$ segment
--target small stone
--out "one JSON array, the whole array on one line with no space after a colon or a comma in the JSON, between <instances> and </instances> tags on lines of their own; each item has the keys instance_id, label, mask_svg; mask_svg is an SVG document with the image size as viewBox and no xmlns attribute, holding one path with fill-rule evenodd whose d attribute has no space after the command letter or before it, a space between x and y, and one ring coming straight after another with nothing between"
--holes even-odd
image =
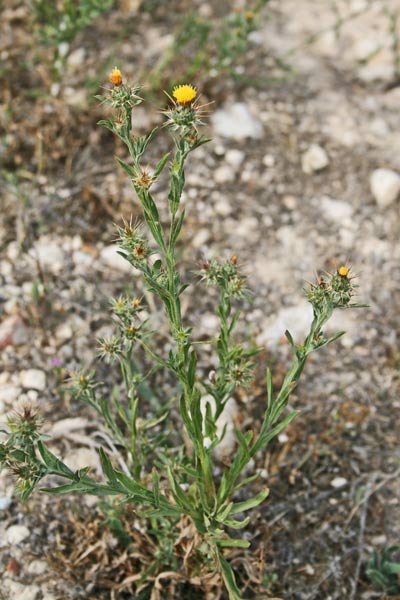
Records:
<instances>
[{"instance_id":1,"label":"small stone","mask_svg":"<svg viewBox=\"0 0 400 600\"><path fill-rule=\"evenodd\" d=\"M131 271L131 267L127 260L126 260L121 256L117 253L118 249L119 249L117 245L110 245L104 247L100 252L100 260L104 263L109 267L123 272L127 272Z\"/></svg>"},{"instance_id":2,"label":"small stone","mask_svg":"<svg viewBox=\"0 0 400 600\"><path fill-rule=\"evenodd\" d=\"M346 478L342 477L335 477L330 483L330 485L334 488L340 488L347 484L348 482L348 480Z\"/></svg>"},{"instance_id":3,"label":"small stone","mask_svg":"<svg viewBox=\"0 0 400 600\"><path fill-rule=\"evenodd\" d=\"M275 164L275 158L274 156L270 154L266 154L263 158L262 161L263 165L269 168L273 167Z\"/></svg>"},{"instance_id":4,"label":"small stone","mask_svg":"<svg viewBox=\"0 0 400 600\"><path fill-rule=\"evenodd\" d=\"M232 213L232 207L229 201L225 196L217 201L214 208L216 213L222 216L227 216Z\"/></svg>"},{"instance_id":5,"label":"small stone","mask_svg":"<svg viewBox=\"0 0 400 600\"><path fill-rule=\"evenodd\" d=\"M313 172L323 170L329 163L328 155L325 150L319 145L313 144L308 149L302 156L302 169L304 173L309 174Z\"/></svg>"},{"instance_id":6,"label":"small stone","mask_svg":"<svg viewBox=\"0 0 400 600\"><path fill-rule=\"evenodd\" d=\"M6 588L10 598L13 600L35 600L39 597L40 589L37 585L23 585L17 581L8 580L6 584Z\"/></svg>"},{"instance_id":7,"label":"small stone","mask_svg":"<svg viewBox=\"0 0 400 600\"><path fill-rule=\"evenodd\" d=\"M380 169L376 169L372 174L370 178L370 183L371 191L379 207L386 208L395 202L400 192L400 175L392 170L391 169Z\"/></svg>"},{"instance_id":8,"label":"small stone","mask_svg":"<svg viewBox=\"0 0 400 600\"><path fill-rule=\"evenodd\" d=\"M38 369L29 369L20 372L20 382L23 388L29 389L33 389L37 390L42 391L46 388L46 374L42 371Z\"/></svg>"},{"instance_id":9,"label":"small stone","mask_svg":"<svg viewBox=\"0 0 400 600\"><path fill-rule=\"evenodd\" d=\"M11 404L16 401L22 392L21 388L15 385L11 384L0 384L0 403Z\"/></svg>"},{"instance_id":10,"label":"small stone","mask_svg":"<svg viewBox=\"0 0 400 600\"><path fill-rule=\"evenodd\" d=\"M65 259L61 241L56 239L53 239L48 236L41 236L41 238L36 242L34 246L29 252L35 261L38 260L41 266L56 274L60 272L63 268Z\"/></svg>"},{"instance_id":11,"label":"small stone","mask_svg":"<svg viewBox=\"0 0 400 600\"><path fill-rule=\"evenodd\" d=\"M234 171L230 166L226 165L221 165L221 166L214 170L214 179L216 183L221 184L230 182L234 181L235 177L235 173Z\"/></svg>"},{"instance_id":12,"label":"small stone","mask_svg":"<svg viewBox=\"0 0 400 600\"><path fill-rule=\"evenodd\" d=\"M56 328L55 333L55 338L58 340L63 342L68 340L72 338L73 334L72 328L70 324L68 323L62 323Z\"/></svg>"},{"instance_id":13,"label":"small stone","mask_svg":"<svg viewBox=\"0 0 400 600\"><path fill-rule=\"evenodd\" d=\"M350 224L353 211L352 206L346 202L332 199L326 196L325 196L320 201L322 210L325 217L343 226L346 222Z\"/></svg>"},{"instance_id":14,"label":"small stone","mask_svg":"<svg viewBox=\"0 0 400 600\"><path fill-rule=\"evenodd\" d=\"M303 339L308 332L312 318L312 309L309 303L304 300L300 304L283 308L277 313L267 319L262 331L257 338L257 344L271 348L277 347L282 341L286 340L283 333L288 329L295 341Z\"/></svg>"},{"instance_id":15,"label":"small stone","mask_svg":"<svg viewBox=\"0 0 400 600\"><path fill-rule=\"evenodd\" d=\"M253 116L246 104L238 102L230 105L227 105L222 109L216 111L211 118L215 133L224 137L239 140L244 140L248 138L259 139L263 136L263 126L261 122Z\"/></svg>"},{"instance_id":16,"label":"small stone","mask_svg":"<svg viewBox=\"0 0 400 600\"><path fill-rule=\"evenodd\" d=\"M242 163L245 157L245 155L243 151L236 149L231 149L226 152L225 159L228 164L237 169Z\"/></svg>"},{"instance_id":17,"label":"small stone","mask_svg":"<svg viewBox=\"0 0 400 600\"><path fill-rule=\"evenodd\" d=\"M29 529L23 525L12 525L6 530L5 534L6 540L9 544L13 545L14 544L18 544L24 540L29 537L30 533Z\"/></svg>"},{"instance_id":18,"label":"small stone","mask_svg":"<svg viewBox=\"0 0 400 600\"><path fill-rule=\"evenodd\" d=\"M200 229L192 239L192 243L195 248L199 248L205 244L210 238L210 231L207 229Z\"/></svg>"},{"instance_id":19,"label":"small stone","mask_svg":"<svg viewBox=\"0 0 400 600\"><path fill-rule=\"evenodd\" d=\"M78 66L82 64L85 58L86 50L82 47L80 47L69 54L67 61L68 65L74 66Z\"/></svg>"},{"instance_id":20,"label":"small stone","mask_svg":"<svg viewBox=\"0 0 400 600\"><path fill-rule=\"evenodd\" d=\"M48 569L48 565L46 561L37 559L31 562L28 566L27 571L32 574L35 575L43 575Z\"/></svg>"},{"instance_id":21,"label":"small stone","mask_svg":"<svg viewBox=\"0 0 400 600\"><path fill-rule=\"evenodd\" d=\"M90 467L92 469L96 472L100 472L101 471L99 455L93 449L87 448L82 447L77 449L71 450L64 458L65 462L69 468L75 471L86 467Z\"/></svg>"},{"instance_id":22,"label":"small stone","mask_svg":"<svg viewBox=\"0 0 400 600\"><path fill-rule=\"evenodd\" d=\"M27 328L20 317L16 315L5 318L0 325L0 349L4 348L9 345L18 346L25 344L29 339L29 332Z\"/></svg>"},{"instance_id":23,"label":"small stone","mask_svg":"<svg viewBox=\"0 0 400 600\"><path fill-rule=\"evenodd\" d=\"M0 497L0 510L8 510L8 509L11 505L11 498L4 496L5 497Z\"/></svg>"}]
</instances>

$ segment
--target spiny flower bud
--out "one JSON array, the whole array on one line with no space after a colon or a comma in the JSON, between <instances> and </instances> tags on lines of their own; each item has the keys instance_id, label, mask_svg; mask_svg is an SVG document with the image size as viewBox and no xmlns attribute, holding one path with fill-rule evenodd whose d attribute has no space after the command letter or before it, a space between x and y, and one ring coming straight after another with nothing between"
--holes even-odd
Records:
<instances>
[{"instance_id":1,"label":"spiny flower bud","mask_svg":"<svg viewBox=\"0 0 400 600\"><path fill-rule=\"evenodd\" d=\"M340 277L347 278L349 274L350 268L344 265L339 268L338 268L337 272Z\"/></svg>"},{"instance_id":2,"label":"spiny flower bud","mask_svg":"<svg viewBox=\"0 0 400 600\"><path fill-rule=\"evenodd\" d=\"M110 72L109 79L112 84L116 86L120 86L121 85L123 80L121 71L116 67Z\"/></svg>"}]
</instances>

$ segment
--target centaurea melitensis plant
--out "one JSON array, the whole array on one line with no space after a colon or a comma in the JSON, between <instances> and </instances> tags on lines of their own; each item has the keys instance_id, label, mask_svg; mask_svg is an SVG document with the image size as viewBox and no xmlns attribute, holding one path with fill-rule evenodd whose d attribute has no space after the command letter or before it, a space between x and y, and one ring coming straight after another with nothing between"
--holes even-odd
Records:
<instances>
[{"instance_id":1,"label":"centaurea melitensis plant","mask_svg":"<svg viewBox=\"0 0 400 600\"><path fill-rule=\"evenodd\" d=\"M264 501L270 491L263 485L255 493L249 490L246 499L238 500L238 490L255 481L258 474L249 475L248 468L258 453L294 419L298 411L286 411L290 394L296 386L310 354L337 339L343 332L325 338L324 327L335 309L351 307L355 287L348 266L342 266L334 274L326 273L304 291L315 312L309 333L301 344L296 344L290 333L285 332L293 352L293 360L280 389L274 393L271 371L267 369L267 392L263 421L246 431L235 430L237 450L229 462L216 468L215 450L223 440L226 430L217 423L238 386L246 386L251 380L257 348L248 349L232 340L238 318L237 301L249 295L236 255L223 262L212 260L203 263L199 274L204 282L219 289L218 315L220 324L219 334L214 343L217 365L211 377L204 378L198 366L198 348L193 331L186 326L182 316L181 297L187 287L177 266L176 249L186 214L181 202L185 179L185 163L190 153L209 141L200 134L202 112L196 89L190 85L181 85L173 89L169 107L163 111L174 146L174 153L164 155L150 172L142 163L145 151L156 135L157 129L142 137L132 135L132 110L141 102L140 89L124 82L121 72L115 67L110 76L112 87L107 95L99 98L113 109L115 116L100 123L119 137L129 151L129 161L117 160L130 179L143 209L143 223L124 222L118 229L119 252L141 275L147 288L163 305L171 337L171 348L165 356L152 341L151 324L141 318L143 298L122 296L111 301L116 330L112 337L99 340L101 357L120 365L126 397L113 393L111 401L103 397L94 372L78 372L71 377L71 385L76 395L100 415L118 451L118 457L99 449L105 481L99 482L85 469L74 471L52 453L41 436L39 418L29 410L9 420L8 438L0 444L0 464L18 475L18 491L25 500L46 475L58 476L66 482L43 490L50 493L74 492L116 497L121 503L129 503L140 518L151 520L153 529L175 529L177 538L183 518L193 528L193 541L189 552L195 557L193 569L202 574L216 572L222 577L231 600L240 600L241 594L227 556L230 548L248 548L250 542L229 532L245 528L250 520L246 513ZM166 369L176 382L182 433L180 447L175 448L162 426L171 418L169 401L164 403L147 419L142 406L155 401L147 382L155 369ZM168 164L169 168L169 224L164 226L150 188ZM140 348L153 366L146 376L139 374L134 357Z\"/></svg>"}]
</instances>

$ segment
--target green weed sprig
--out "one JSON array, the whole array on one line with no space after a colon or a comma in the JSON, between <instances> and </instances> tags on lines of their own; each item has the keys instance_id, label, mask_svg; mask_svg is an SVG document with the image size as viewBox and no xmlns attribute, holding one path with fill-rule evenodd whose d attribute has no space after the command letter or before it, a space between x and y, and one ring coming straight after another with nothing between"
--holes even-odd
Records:
<instances>
[{"instance_id":1,"label":"green weed sprig","mask_svg":"<svg viewBox=\"0 0 400 600\"><path fill-rule=\"evenodd\" d=\"M180 85L173 90L170 106L164 111L167 128L173 141L174 151L161 157L150 173L142 164L144 153L157 134L157 129L142 137L132 136L132 110L142 102L139 87L125 84L121 73L116 67L110 75L111 91L98 99L112 107L114 116L99 123L119 137L129 150L129 162L117 157L117 162L130 179L142 207L143 223L124 222L118 229L119 254L140 272L146 286L163 304L172 343L167 355L154 342L151 320L142 319L142 300L137 297L122 296L111 301L116 329L112 337L99 340L99 356L119 365L125 393L114 390L111 398L106 398L94 372L78 372L71 377L70 386L77 397L98 413L118 449L118 457L103 448L99 451L104 477L103 483L94 479L86 468L74 472L50 451L40 432L40 422L29 411L10 421L8 437L0 446L0 465L11 469L19 478L18 489L23 499L27 498L44 477L50 475L65 480L42 489L48 493L74 492L117 497L118 502L131 504L138 516L152 523L152 531L178 531L183 519L190 523L194 530L192 553L196 555L195 569L200 573L217 571L223 579L231 600L240 600L241 594L226 554L228 548L249 548L250 542L232 533L247 526L250 517L245 514L266 500L269 490L265 486L253 493L248 487L247 499L239 501L236 493L258 476L242 477L251 461L294 419L298 411L286 412L290 394L297 385L310 354L336 340L343 332L325 338L324 329L334 310L359 306L351 302L356 288L348 266L342 266L334 274L326 273L304 291L313 308L314 316L307 337L299 344L286 332L293 354L292 364L279 391L274 393L271 370L267 369L267 396L262 424L244 431L236 430L236 453L218 476L214 451L223 441L227 431L218 427L218 422L238 386L247 386L253 375L255 348L246 348L235 340L235 329L239 316L237 301L249 295L236 255L223 262L213 260L203 264L200 273L202 281L219 289L220 296L217 311L220 327L217 339L209 341L215 346L217 366L212 378L205 379L198 368L198 346L194 343L195 335L182 318L181 297L188 286L177 266L176 249L186 215L181 200L185 182L185 165L190 153L209 141L200 134L202 108L199 104L197 91L192 85ZM176 396L182 431L171 430L171 409L174 397L159 401L148 385L154 370L167 370L176 382ZM167 166L169 170L169 224L163 224L150 188ZM139 349L146 354L152 367L144 374L138 371L134 357ZM204 399L205 394L212 397L214 404Z\"/></svg>"}]
</instances>

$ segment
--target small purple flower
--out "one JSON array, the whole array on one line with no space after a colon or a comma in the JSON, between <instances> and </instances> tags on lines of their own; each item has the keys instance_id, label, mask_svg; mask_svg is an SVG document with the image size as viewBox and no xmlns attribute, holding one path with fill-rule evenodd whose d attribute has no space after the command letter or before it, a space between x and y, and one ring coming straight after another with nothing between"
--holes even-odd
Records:
<instances>
[{"instance_id":1,"label":"small purple flower","mask_svg":"<svg viewBox=\"0 0 400 600\"><path fill-rule=\"evenodd\" d=\"M61 367L63 364L63 360L59 358L54 358L53 360L52 358L51 365L54 367Z\"/></svg>"}]
</instances>

